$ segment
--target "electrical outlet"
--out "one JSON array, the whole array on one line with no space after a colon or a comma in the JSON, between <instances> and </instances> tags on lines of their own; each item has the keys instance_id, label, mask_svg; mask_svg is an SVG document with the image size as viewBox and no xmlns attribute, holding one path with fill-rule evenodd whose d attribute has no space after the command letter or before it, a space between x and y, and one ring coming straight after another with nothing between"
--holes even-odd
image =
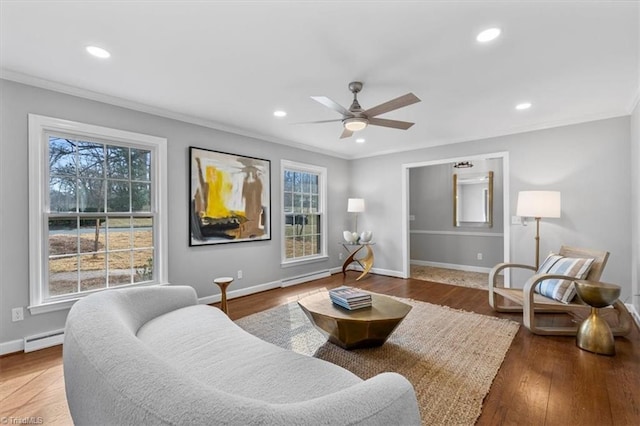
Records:
<instances>
[{"instance_id":1,"label":"electrical outlet","mask_svg":"<svg viewBox=\"0 0 640 426\"><path fill-rule=\"evenodd\" d=\"M243 272L242 270L238 270L237 273L237 277L238 279L242 279L243 277Z\"/></svg>"},{"instance_id":2,"label":"electrical outlet","mask_svg":"<svg viewBox=\"0 0 640 426\"><path fill-rule=\"evenodd\" d=\"M511 224L514 225L522 225L522 220L520 216L512 216L511 219Z\"/></svg>"},{"instance_id":3,"label":"electrical outlet","mask_svg":"<svg viewBox=\"0 0 640 426\"><path fill-rule=\"evenodd\" d=\"M12 322L21 321L24 319L24 312L23 307L19 307L17 308L13 308L12 311Z\"/></svg>"},{"instance_id":4,"label":"electrical outlet","mask_svg":"<svg viewBox=\"0 0 640 426\"><path fill-rule=\"evenodd\" d=\"M409 219L410 221L414 221L415 219L415 215L409 215Z\"/></svg>"},{"instance_id":5,"label":"electrical outlet","mask_svg":"<svg viewBox=\"0 0 640 426\"><path fill-rule=\"evenodd\" d=\"M343 253L340 252L338 256L339 258L339 260L343 260Z\"/></svg>"},{"instance_id":6,"label":"electrical outlet","mask_svg":"<svg viewBox=\"0 0 640 426\"><path fill-rule=\"evenodd\" d=\"M483 254L481 253L477 253L477 260L483 260Z\"/></svg>"}]
</instances>

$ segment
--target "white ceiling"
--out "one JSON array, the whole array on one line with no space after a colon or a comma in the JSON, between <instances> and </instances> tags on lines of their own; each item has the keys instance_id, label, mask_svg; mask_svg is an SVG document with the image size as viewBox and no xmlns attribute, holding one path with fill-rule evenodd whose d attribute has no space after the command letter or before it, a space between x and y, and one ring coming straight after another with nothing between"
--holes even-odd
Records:
<instances>
[{"instance_id":1,"label":"white ceiling","mask_svg":"<svg viewBox=\"0 0 640 426\"><path fill-rule=\"evenodd\" d=\"M3 78L91 91L93 96L169 116L343 157L353 158L464 141L629 114L639 90L639 3L635 1L557 1L467 2L387 1L57 1L1 1L0 17L0 62ZM310 96L325 95L348 108L352 99L347 84L355 79L365 83L359 101L365 109L412 91L423 102L380 116L417 123L406 131L371 126L355 135L366 138L366 144L356 144L354 138L340 140L341 123L301 124L291 123L340 118L336 113L311 100ZM487 45L474 40L480 30L495 26L502 28L502 37ZM113 54L107 61L88 56L83 47L91 44L104 47ZM532 109L517 112L513 106L522 101L533 102ZM275 108L289 112L285 119L273 118Z\"/></svg>"}]
</instances>

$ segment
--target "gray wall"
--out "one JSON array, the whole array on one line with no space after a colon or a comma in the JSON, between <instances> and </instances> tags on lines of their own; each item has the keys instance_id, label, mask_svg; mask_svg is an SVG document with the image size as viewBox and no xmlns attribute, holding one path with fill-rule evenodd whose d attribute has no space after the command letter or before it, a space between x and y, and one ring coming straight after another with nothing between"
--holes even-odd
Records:
<instances>
[{"instance_id":1,"label":"gray wall","mask_svg":"<svg viewBox=\"0 0 640 426\"><path fill-rule=\"evenodd\" d=\"M563 203L562 218L546 220L541 225L541 253L558 248L562 243L610 250L611 258L603 276L603 280L623 285L622 299L630 300L632 262L630 230L632 205L637 206L640 195L637 167L640 162L640 113L637 106L632 117L624 117L514 135L352 161L348 161L251 138L11 82L0 80L0 268L0 344L26 336L63 327L67 311L30 316L26 309L24 321L11 323L11 308L28 305L28 220L27 113L33 113L159 136L168 138L169 168L169 278L171 283L193 285L201 298L218 293L210 283L214 276L233 275L239 269L244 270L244 279L235 282L231 289L241 289L340 266L338 259L342 230L352 227L352 218L345 213L347 197L366 198L367 211L359 216L359 230L372 229L376 243L376 270L400 273L402 269L401 164L509 151L511 214L515 214L517 191L531 189L556 189L562 191ZM270 159L272 168L272 241L228 245L188 248L188 149L190 145ZM280 158L326 166L329 174L328 242L330 260L289 268L280 268L279 178ZM533 262L535 227L511 226L511 261L525 263ZM637 209L634 218L636 255L633 260L636 287L640 264L637 246L640 236ZM632 197L631 166L634 162L634 184Z\"/></svg>"},{"instance_id":2,"label":"gray wall","mask_svg":"<svg viewBox=\"0 0 640 426\"><path fill-rule=\"evenodd\" d=\"M501 235L503 231L503 177L501 159L473 160L474 168L457 170L453 168L453 164L439 164L413 168L409 172L409 193L410 213L415 219L410 222L410 260L420 262L433 262L454 265L490 268L503 260L503 240ZM493 227L453 227L453 193L452 176L454 172L460 175L488 171L494 171ZM477 260L477 253L482 253L483 259ZM485 234L496 234L496 236L485 236Z\"/></svg>"},{"instance_id":3,"label":"gray wall","mask_svg":"<svg viewBox=\"0 0 640 426\"><path fill-rule=\"evenodd\" d=\"M493 138L357 160L350 170L352 183L357 181L358 195L366 199L370 206L364 216L365 227L376 232L376 267L400 272L403 268L401 231L402 217L402 186L401 165L412 163L506 151L509 155L510 215L514 215L519 190L559 190L562 194L562 217L558 219L545 219L541 225L541 256L563 244L611 251L611 256L603 275L603 280L622 285L622 299L631 299L631 225L630 116ZM511 225L510 261L533 264L535 226Z\"/></svg>"},{"instance_id":4,"label":"gray wall","mask_svg":"<svg viewBox=\"0 0 640 426\"><path fill-rule=\"evenodd\" d=\"M241 289L340 266L338 251L343 229L347 229L349 224L346 209L349 161L178 121L12 82L0 79L0 201L0 343L64 327L67 310L31 316L25 308L25 320L11 323L11 308L28 306L28 217L27 113L32 113L168 138L169 258L169 281L174 284L184 284L194 286L200 298L220 293L211 281L215 276L235 276L237 270L243 269L243 279L235 281L228 290ZM271 160L272 240L189 248L188 243L188 146L194 146L262 158ZM328 248L330 259L301 266L280 268L280 159L286 159L328 167Z\"/></svg>"},{"instance_id":5,"label":"gray wall","mask_svg":"<svg viewBox=\"0 0 640 426\"><path fill-rule=\"evenodd\" d=\"M632 152L631 159L632 203L633 207L632 214L632 243L633 247L632 252L633 257L632 266L632 276L633 304L638 312L640 312L640 101L636 105L631 118L631 146ZM640 96L640 89L638 93Z\"/></svg>"}]
</instances>

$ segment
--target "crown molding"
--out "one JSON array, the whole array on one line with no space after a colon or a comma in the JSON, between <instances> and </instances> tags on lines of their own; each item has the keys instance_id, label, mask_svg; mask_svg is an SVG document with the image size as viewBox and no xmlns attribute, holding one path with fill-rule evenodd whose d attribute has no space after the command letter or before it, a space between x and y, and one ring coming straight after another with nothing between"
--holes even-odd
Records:
<instances>
[{"instance_id":1,"label":"crown molding","mask_svg":"<svg viewBox=\"0 0 640 426\"><path fill-rule=\"evenodd\" d=\"M351 155L339 153L317 147L258 133L247 129L233 127L210 120L156 107L141 103L48 80L9 70L0 67L0 78L53 91L100 102L157 116L175 120L225 132L283 145L309 152L313 152L345 160L356 160L394 154L446 145L489 139L542 130L631 115L633 111L640 101L640 87L627 110L610 111L604 113L576 118L539 123L534 125L486 131L480 134L470 135L459 138L419 143L406 148L389 149L368 154L366 153Z\"/></svg>"},{"instance_id":2,"label":"crown molding","mask_svg":"<svg viewBox=\"0 0 640 426\"><path fill-rule=\"evenodd\" d=\"M627 116L631 114L621 110L622 111L614 111L577 118L562 120L544 122L528 126L512 127L505 129L492 132L488 131L476 135L453 139L444 139L439 141L416 144L409 148L383 151L374 153L369 155L355 156L351 159L356 159L371 158L380 156L436 147L444 145L450 145L468 142L480 141L525 133L562 127L609 119Z\"/></svg>"},{"instance_id":3,"label":"crown molding","mask_svg":"<svg viewBox=\"0 0 640 426\"><path fill-rule=\"evenodd\" d=\"M177 112L105 94L36 77L6 69L0 67L0 78L11 81L61 93L112 105L165 118L171 119L212 129L274 143L342 159L352 159L350 157L328 150L255 132L250 130L226 125L214 121Z\"/></svg>"}]
</instances>

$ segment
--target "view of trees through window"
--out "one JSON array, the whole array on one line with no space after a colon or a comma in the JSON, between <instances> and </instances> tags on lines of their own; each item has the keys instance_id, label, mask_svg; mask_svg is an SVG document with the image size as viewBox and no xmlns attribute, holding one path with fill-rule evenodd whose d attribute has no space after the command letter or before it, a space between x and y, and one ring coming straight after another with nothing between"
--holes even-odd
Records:
<instances>
[{"instance_id":1,"label":"view of trees through window","mask_svg":"<svg viewBox=\"0 0 640 426\"><path fill-rule=\"evenodd\" d=\"M153 217L151 211L152 199L152 152L147 149L93 141L79 140L52 135L48 137L49 159L48 266L48 292L51 297L152 280L154 272Z\"/></svg>"},{"instance_id":2,"label":"view of trees through window","mask_svg":"<svg viewBox=\"0 0 640 426\"><path fill-rule=\"evenodd\" d=\"M285 245L285 259L293 259L321 254L321 220L319 184L319 175L315 173L291 170L284 170L283 210L285 215L284 233Z\"/></svg>"}]
</instances>

